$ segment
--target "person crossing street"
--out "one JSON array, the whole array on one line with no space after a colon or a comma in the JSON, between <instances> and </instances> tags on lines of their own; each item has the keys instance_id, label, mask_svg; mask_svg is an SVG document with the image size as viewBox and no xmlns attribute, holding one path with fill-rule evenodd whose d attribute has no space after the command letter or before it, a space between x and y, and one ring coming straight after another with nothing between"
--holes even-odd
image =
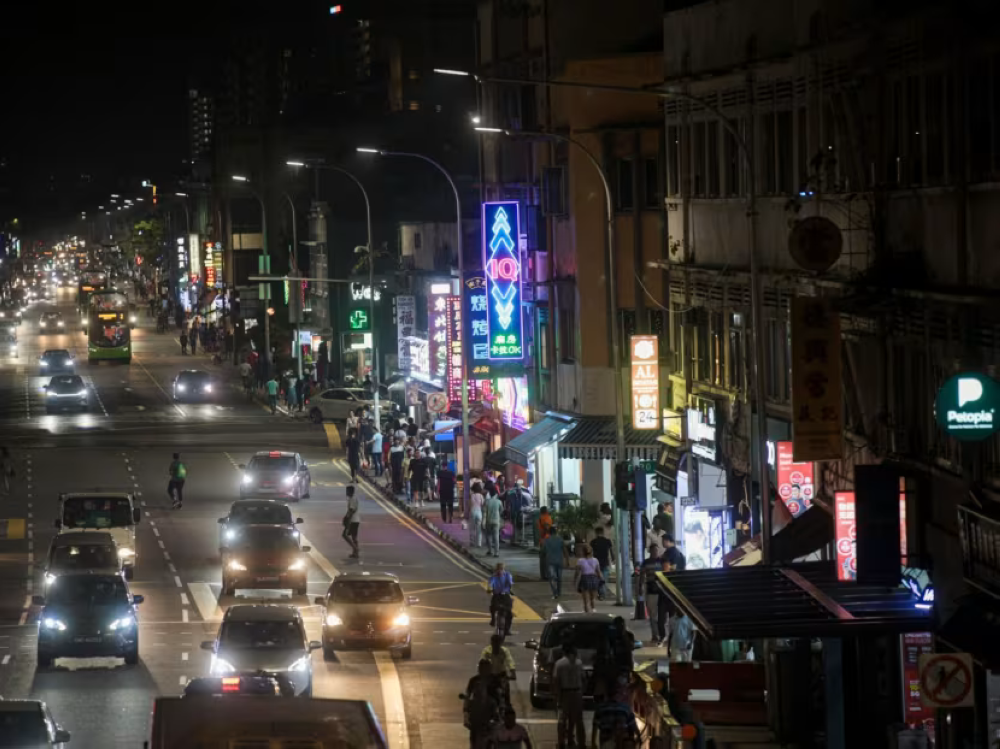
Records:
<instances>
[{"instance_id":1,"label":"person crossing street","mask_svg":"<svg viewBox=\"0 0 1000 749\"><path fill-rule=\"evenodd\" d=\"M183 504L183 490L186 479L187 470L185 464L181 462L179 453L174 453L172 461L168 469L169 478L167 492L172 501L172 505L173 509L180 509Z\"/></svg>"}]
</instances>

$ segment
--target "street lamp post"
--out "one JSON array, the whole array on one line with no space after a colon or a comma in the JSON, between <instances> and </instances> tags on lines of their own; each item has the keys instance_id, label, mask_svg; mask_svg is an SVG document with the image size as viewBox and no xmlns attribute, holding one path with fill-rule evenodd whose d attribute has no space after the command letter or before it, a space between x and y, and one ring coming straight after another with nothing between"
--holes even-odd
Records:
<instances>
[{"instance_id":1,"label":"street lamp post","mask_svg":"<svg viewBox=\"0 0 1000 749\"><path fill-rule=\"evenodd\" d=\"M616 452L618 461L626 461L623 389L620 364L621 352L620 334L617 317L616 251L612 194L607 177L600 163L591 151L576 139L561 134L520 131L513 132L501 128L474 127L480 133L541 138L563 142L576 147L583 153L593 166L601 180L606 200L606 239L608 247L607 273L609 286L610 326L615 395ZM616 520L618 556L619 581L616 597L616 604L631 606L633 602L631 571L632 567L628 510L615 510L618 516ZM641 548L637 544L636 553L641 556ZM641 540L641 531L638 535Z\"/></svg>"},{"instance_id":2,"label":"street lamp post","mask_svg":"<svg viewBox=\"0 0 1000 749\"><path fill-rule=\"evenodd\" d=\"M289 261L290 267L296 271L294 278L298 276L297 255L297 224L296 211L293 200L286 191L283 195L289 204L291 213L292 235L292 248L290 254ZM295 357L297 365L297 377L301 380L303 375L302 354L300 343L300 322L295 322L295 338L292 349L295 353ZM297 294L301 295L301 283L299 282L298 287L292 287L293 282L289 282L290 288L290 294Z\"/></svg>"},{"instance_id":3,"label":"street lamp post","mask_svg":"<svg viewBox=\"0 0 1000 749\"><path fill-rule=\"evenodd\" d=\"M381 429L379 384L380 380L380 369L378 357L378 338L375 320L374 259L374 253L372 237L372 224L370 202L368 194L362 182L351 172L338 166L330 165L321 162L290 160L285 163L294 168L311 168L315 170L315 198L319 201L319 176L320 170L325 170L337 172L349 178L359 189L364 199L366 211L367 247L369 272L370 310L372 350L373 394L375 420L377 427Z\"/></svg>"},{"instance_id":4,"label":"street lamp post","mask_svg":"<svg viewBox=\"0 0 1000 749\"><path fill-rule=\"evenodd\" d=\"M262 234L261 239L263 257L269 257L267 246L267 223L266 204L258 192L249 186L249 180L246 176L232 175L233 181L247 184L247 189L259 203L261 211L261 220ZM270 316L265 305L264 311L264 373L266 377L270 378L271 362L270 335ZM264 300L266 304L270 301L270 288L268 284L267 300Z\"/></svg>"},{"instance_id":5,"label":"street lamp post","mask_svg":"<svg viewBox=\"0 0 1000 749\"><path fill-rule=\"evenodd\" d=\"M447 180L452 190L455 201L457 227L457 242L459 289L459 303L464 315L466 291L464 273L464 256L462 236L462 215L460 197L457 187L450 173L436 160L421 154L405 152L396 152L370 148L357 148L358 152L375 154L386 156L415 158L425 162L437 169ZM467 358L464 349L461 361L461 394L462 430L463 492L463 507L469 507L471 470L470 461L468 398L468 381Z\"/></svg>"}]
</instances>

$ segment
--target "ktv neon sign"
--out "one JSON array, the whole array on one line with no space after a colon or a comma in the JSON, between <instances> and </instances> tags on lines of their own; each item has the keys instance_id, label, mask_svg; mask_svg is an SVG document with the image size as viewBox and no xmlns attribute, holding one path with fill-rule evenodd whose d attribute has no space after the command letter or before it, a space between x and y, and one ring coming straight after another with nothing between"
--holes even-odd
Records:
<instances>
[{"instance_id":1,"label":"ktv neon sign","mask_svg":"<svg viewBox=\"0 0 1000 749\"><path fill-rule=\"evenodd\" d=\"M523 341L523 323L521 310L522 280L522 269L518 250L519 206L518 202L488 202L483 204L482 231L484 264L487 290L487 324L489 335L489 360L520 360L524 358Z\"/></svg>"}]
</instances>

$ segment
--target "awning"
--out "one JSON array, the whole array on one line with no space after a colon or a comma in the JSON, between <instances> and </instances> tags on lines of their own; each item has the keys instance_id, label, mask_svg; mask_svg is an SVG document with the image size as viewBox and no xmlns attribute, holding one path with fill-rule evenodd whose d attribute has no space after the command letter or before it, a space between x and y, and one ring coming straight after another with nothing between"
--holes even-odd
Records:
<instances>
[{"instance_id":1,"label":"awning","mask_svg":"<svg viewBox=\"0 0 1000 749\"><path fill-rule=\"evenodd\" d=\"M583 417L572 430L560 440L559 451L559 458L610 460L618 460L615 421L614 417ZM661 443L657 441L660 434L657 430L634 430L630 424L626 423L625 428L626 459L637 458L641 460L658 460Z\"/></svg>"},{"instance_id":2,"label":"awning","mask_svg":"<svg viewBox=\"0 0 1000 749\"><path fill-rule=\"evenodd\" d=\"M681 458L681 444L665 434L658 437L659 445L659 455L657 463L656 476L657 485L660 490L675 496L677 492L677 474Z\"/></svg>"},{"instance_id":3,"label":"awning","mask_svg":"<svg viewBox=\"0 0 1000 749\"><path fill-rule=\"evenodd\" d=\"M780 567L757 565L657 574L660 588L693 622L701 633L713 640L797 637L837 637L895 632L928 631L933 625L933 611L915 608L915 597L907 589L860 585L855 582L838 582L833 563L823 562Z\"/></svg>"},{"instance_id":4,"label":"awning","mask_svg":"<svg viewBox=\"0 0 1000 749\"><path fill-rule=\"evenodd\" d=\"M813 553L832 541L834 537L833 516L821 506L815 504L798 517L792 519L772 536L770 554L774 562L791 562ZM783 506L783 502L776 502L774 507Z\"/></svg>"},{"instance_id":5,"label":"awning","mask_svg":"<svg viewBox=\"0 0 1000 749\"><path fill-rule=\"evenodd\" d=\"M557 440L564 434L572 430L576 423L574 420L552 415L547 415L527 430L509 441L506 445L509 451L511 461L526 468L529 464L529 459L537 450Z\"/></svg>"},{"instance_id":6,"label":"awning","mask_svg":"<svg viewBox=\"0 0 1000 749\"><path fill-rule=\"evenodd\" d=\"M484 462L486 467L501 470L509 463L513 462L524 467L527 465L517 462L521 455L510 450L505 446L497 450L486 455Z\"/></svg>"}]
</instances>

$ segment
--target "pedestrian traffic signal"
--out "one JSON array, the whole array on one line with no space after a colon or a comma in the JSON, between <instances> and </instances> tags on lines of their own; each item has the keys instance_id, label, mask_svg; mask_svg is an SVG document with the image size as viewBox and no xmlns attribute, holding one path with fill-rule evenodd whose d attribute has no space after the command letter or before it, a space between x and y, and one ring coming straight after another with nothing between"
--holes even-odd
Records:
<instances>
[{"instance_id":1,"label":"pedestrian traffic signal","mask_svg":"<svg viewBox=\"0 0 1000 749\"><path fill-rule=\"evenodd\" d=\"M628 510L635 506L635 487L634 468L630 462L626 461L620 461L615 464L615 479L614 496L616 505L619 509Z\"/></svg>"}]
</instances>

